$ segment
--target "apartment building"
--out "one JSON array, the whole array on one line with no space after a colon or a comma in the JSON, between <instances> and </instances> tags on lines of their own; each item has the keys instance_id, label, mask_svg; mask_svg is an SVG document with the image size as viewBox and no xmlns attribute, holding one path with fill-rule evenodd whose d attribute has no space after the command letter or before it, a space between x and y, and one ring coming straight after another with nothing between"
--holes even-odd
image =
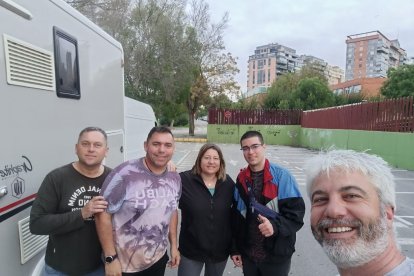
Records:
<instances>
[{"instance_id":1,"label":"apartment building","mask_svg":"<svg viewBox=\"0 0 414 276\"><path fill-rule=\"evenodd\" d=\"M265 92L268 87L270 87L274 80L276 80L277 76L290 72L294 72L297 67L297 63L298 55L296 54L296 50L276 43L272 43L255 48L254 55L249 56L247 75L247 96L249 96L263 92Z\"/></svg>"},{"instance_id":2,"label":"apartment building","mask_svg":"<svg viewBox=\"0 0 414 276\"><path fill-rule=\"evenodd\" d=\"M407 55L404 49L401 48L397 39L393 40L389 39L379 31L371 31L373 32L360 33L362 34L349 35L346 40L347 47L346 54L346 63L345 80L349 80L365 78L383 78L387 77L387 70L390 68L397 67L407 62Z\"/></svg>"},{"instance_id":3,"label":"apartment building","mask_svg":"<svg viewBox=\"0 0 414 276\"><path fill-rule=\"evenodd\" d=\"M334 66L329 64L325 61L323 59L310 55L301 55L298 59L298 68L300 68L305 65L307 65L311 66L314 70L319 71L321 75L325 76L326 80L328 81L328 85L335 85L339 83L344 81L344 70L342 69L338 66Z\"/></svg>"},{"instance_id":4,"label":"apartment building","mask_svg":"<svg viewBox=\"0 0 414 276\"><path fill-rule=\"evenodd\" d=\"M325 76L329 83L327 84L334 85L344 81L344 72L340 67L330 65L322 59L309 55L298 55L294 49L275 43L265 45L256 47L253 55L249 56L247 75L247 91L245 96L248 97L266 92L267 88L271 86L278 76L291 72L295 72L301 68L306 64L311 66Z\"/></svg>"}]
</instances>

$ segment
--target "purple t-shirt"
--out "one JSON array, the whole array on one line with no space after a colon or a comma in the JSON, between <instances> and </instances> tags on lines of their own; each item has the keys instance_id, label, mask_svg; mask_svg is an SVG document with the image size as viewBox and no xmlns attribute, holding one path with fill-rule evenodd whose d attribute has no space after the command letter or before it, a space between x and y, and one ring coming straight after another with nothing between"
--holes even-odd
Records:
<instances>
[{"instance_id":1,"label":"purple t-shirt","mask_svg":"<svg viewBox=\"0 0 414 276\"><path fill-rule=\"evenodd\" d=\"M165 172L161 175L155 175L146 168L143 163L143 158L124 162L113 170L106 179L102 187L101 193L109 203L107 212L113 214L112 221L115 246L121 265L123 272L138 272L148 268L160 259L166 252L168 241L169 223L173 212L177 209L179 200L181 193L181 182L179 174L175 172Z\"/></svg>"}]
</instances>

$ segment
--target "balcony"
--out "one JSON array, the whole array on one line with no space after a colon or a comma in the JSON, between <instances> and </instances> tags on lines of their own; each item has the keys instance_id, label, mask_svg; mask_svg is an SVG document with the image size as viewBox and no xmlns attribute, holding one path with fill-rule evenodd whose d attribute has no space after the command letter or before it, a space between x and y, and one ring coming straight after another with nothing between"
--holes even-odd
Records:
<instances>
[{"instance_id":1,"label":"balcony","mask_svg":"<svg viewBox=\"0 0 414 276\"><path fill-rule=\"evenodd\" d=\"M282 64L287 64L287 59L282 57L279 57L276 59L277 63Z\"/></svg>"},{"instance_id":2,"label":"balcony","mask_svg":"<svg viewBox=\"0 0 414 276\"><path fill-rule=\"evenodd\" d=\"M384 46L378 46L377 48L377 52L380 53L384 53L388 54L389 52L389 51L388 47Z\"/></svg>"}]
</instances>

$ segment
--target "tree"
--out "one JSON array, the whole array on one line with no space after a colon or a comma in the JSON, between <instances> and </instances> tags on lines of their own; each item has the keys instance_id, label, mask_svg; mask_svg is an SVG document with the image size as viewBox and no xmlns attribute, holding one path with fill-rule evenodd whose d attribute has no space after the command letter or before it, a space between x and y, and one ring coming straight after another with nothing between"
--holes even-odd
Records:
<instances>
[{"instance_id":1,"label":"tree","mask_svg":"<svg viewBox=\"0 0 414 276\"><path fill-rule=\"evenodd\" d=\"M199 108L207 104L210 97L225 94L229 95L239 93L239 88L234 80L234 75L238 72L236 59L229 53L224 52L223 34L228 18L227 12L217 24L211 24L208 5L202 0L193 0L188 6L186 0L74 0L66 0L77 8L122 43L124 52L125 91L128 96L151 104L158 118L164 118L171 116L170 126L179 115L179 108L172 110L171 106L186 105L189 121L189 134L194 136L194 119Z\"/></svg>"},{"instance_id":2,"label":"tree","mask_svg":"<svg viewBox=\"0 0 414 276\"><path fill-rule=\"evenodd\" d=\"M397 68L393 68L389 69L387 73L388 79L383 85L381 89L381 94L387 98L396 98L401 97L414 96L414 65L412 64L410 65L403 65Z\"/></svg>"},{"instance_id":3,"label":"tree","mask_svg":"<svg viewBox=\"0 0 414 276\"><path fill-rule=\"evenodd\" d=\"M297 86L300 79L298 74L292 73L287 73L287 74L279 76L276 81L272 83L271 87L267 90L267 95L264 101L264 107L271 109L280 109L279 105L282 101L285 103L290 101L291 97Z\"/></svg>"},{"instance_id":4,"label":"tree","mask_svg":"<svg viewBox=\"0 0 414 276\"><path fill-rule=\"evenodd\" d=\"M295 97L295 91L297 91L299 84L302 80L313 78L319 80L319 83L325 85L324 89L328 87L327 81L324 75L311 63L309 64L305 64L300 70L293 73L288 73L280 76L274 81L269 89L266 97L264 103L265 108L280 109L298 108L298 105L302 105L300 100L298 101Z\"/></svg>"},{"instance_id":5,"label":"tree","mask_svg":"<svg viewBox=\"0 0 414 276\"><path fill-rule=\"evenodd\" d=\"M194 47L192 53L189 53L193 58L196 75L195 81L192 86L188 94L187 100L187 104L189 119L189 135L194 136L194 120L197 110L202 106L208 104L209 96L217 96L221 94L238 94L239 88L234 79L234 75L239 71L237 67L237 60L229 53L222 53L225 49L223 39L223 33L226 27L228 19L227 12L218 23L214 24L210 23L209 6L202 0L193 0L190 5L190 10L188 16L188 24L195 38L193 40L198 47Z\"/></svg>"},{"instance_id":6,"label":"tree","mask_svg":"<svg viewBox=\"0 0 414 276\"><path fill-rule=\"evenodd\" d=\"M326 83L317 77L311 78L306 78L300 81L296 90L293 97L294 101L294 108L306 110L316 109L320 108L333 106L334 102L334 98L333 94L330 90Z\"/></svg>"},{"instance_id":7,"label":"tree","mask_svg":"<svg viewBox=\"0 0 414 276\"><path fill-rule=\"evenodd\" d=\"M233 103L226 94L221 94L214 96L210 97L209 108L231 108L233 107Z\"/></svg>"}]
</instances>

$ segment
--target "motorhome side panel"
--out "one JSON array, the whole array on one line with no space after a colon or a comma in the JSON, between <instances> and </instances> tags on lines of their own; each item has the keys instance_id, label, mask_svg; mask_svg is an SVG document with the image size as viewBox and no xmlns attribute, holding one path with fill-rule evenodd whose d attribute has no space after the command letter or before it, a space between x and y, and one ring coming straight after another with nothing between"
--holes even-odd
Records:
<instances>
[{"instance_id":1,"label":"motorhome side panel","mask_svg":"<svg viewBox=\"0 0 414 276\"><path fill-rule=\"evenodd\" d=\"M50 170L75 160L74 148L79 131L86 126L100 126L110 134L110 151L107 164L113 166L120 163L124 158L122 150L123 142L123 53L120 44L114 40L62 1L30 0L10 0L6 3L18 4L13 8L5 7L4 1L0 1L0 114L1 122L0 163L0 235L1 239L0 256L1 275L29 275L43 254L36 252L38 246L33 244L25 220L29 215L31 205L42 180ZM57 67L42 61L39 66L39 56L55 59L54 36L54 26L76 40L78 48L80 99L57 97L56 87L50 84L50 77L55 69L63 64L58 62ZM10 51L17 51L11 62L18 65L18 69L11 69L6 60L10 63ZM7 79L11 72L17 73L16 82ZM72 56L62 56L66 61L66 65L70 65ZM43 83L44 88L37 88L39 80ZM24 85L19 85L19 78L23 79ZM30 16L23 16L27 10ZM24 12L18 12L21 6ZM19 238L19 221L21 222Z\"/></svg>"},{"instance_id":2,"label":"motorhome side panel","mask_svg":"<svg viewBox=\"0 0 414 276\"><path fill-rule=\"evenodd\" d=\"M154 112L151 106L147 104L137 101L125 96L125 156L127 160L134 159L144 156L145 154L143 143L145 141L150 130L155 126L156 120Z\"/></svg>"}]
</instances>

